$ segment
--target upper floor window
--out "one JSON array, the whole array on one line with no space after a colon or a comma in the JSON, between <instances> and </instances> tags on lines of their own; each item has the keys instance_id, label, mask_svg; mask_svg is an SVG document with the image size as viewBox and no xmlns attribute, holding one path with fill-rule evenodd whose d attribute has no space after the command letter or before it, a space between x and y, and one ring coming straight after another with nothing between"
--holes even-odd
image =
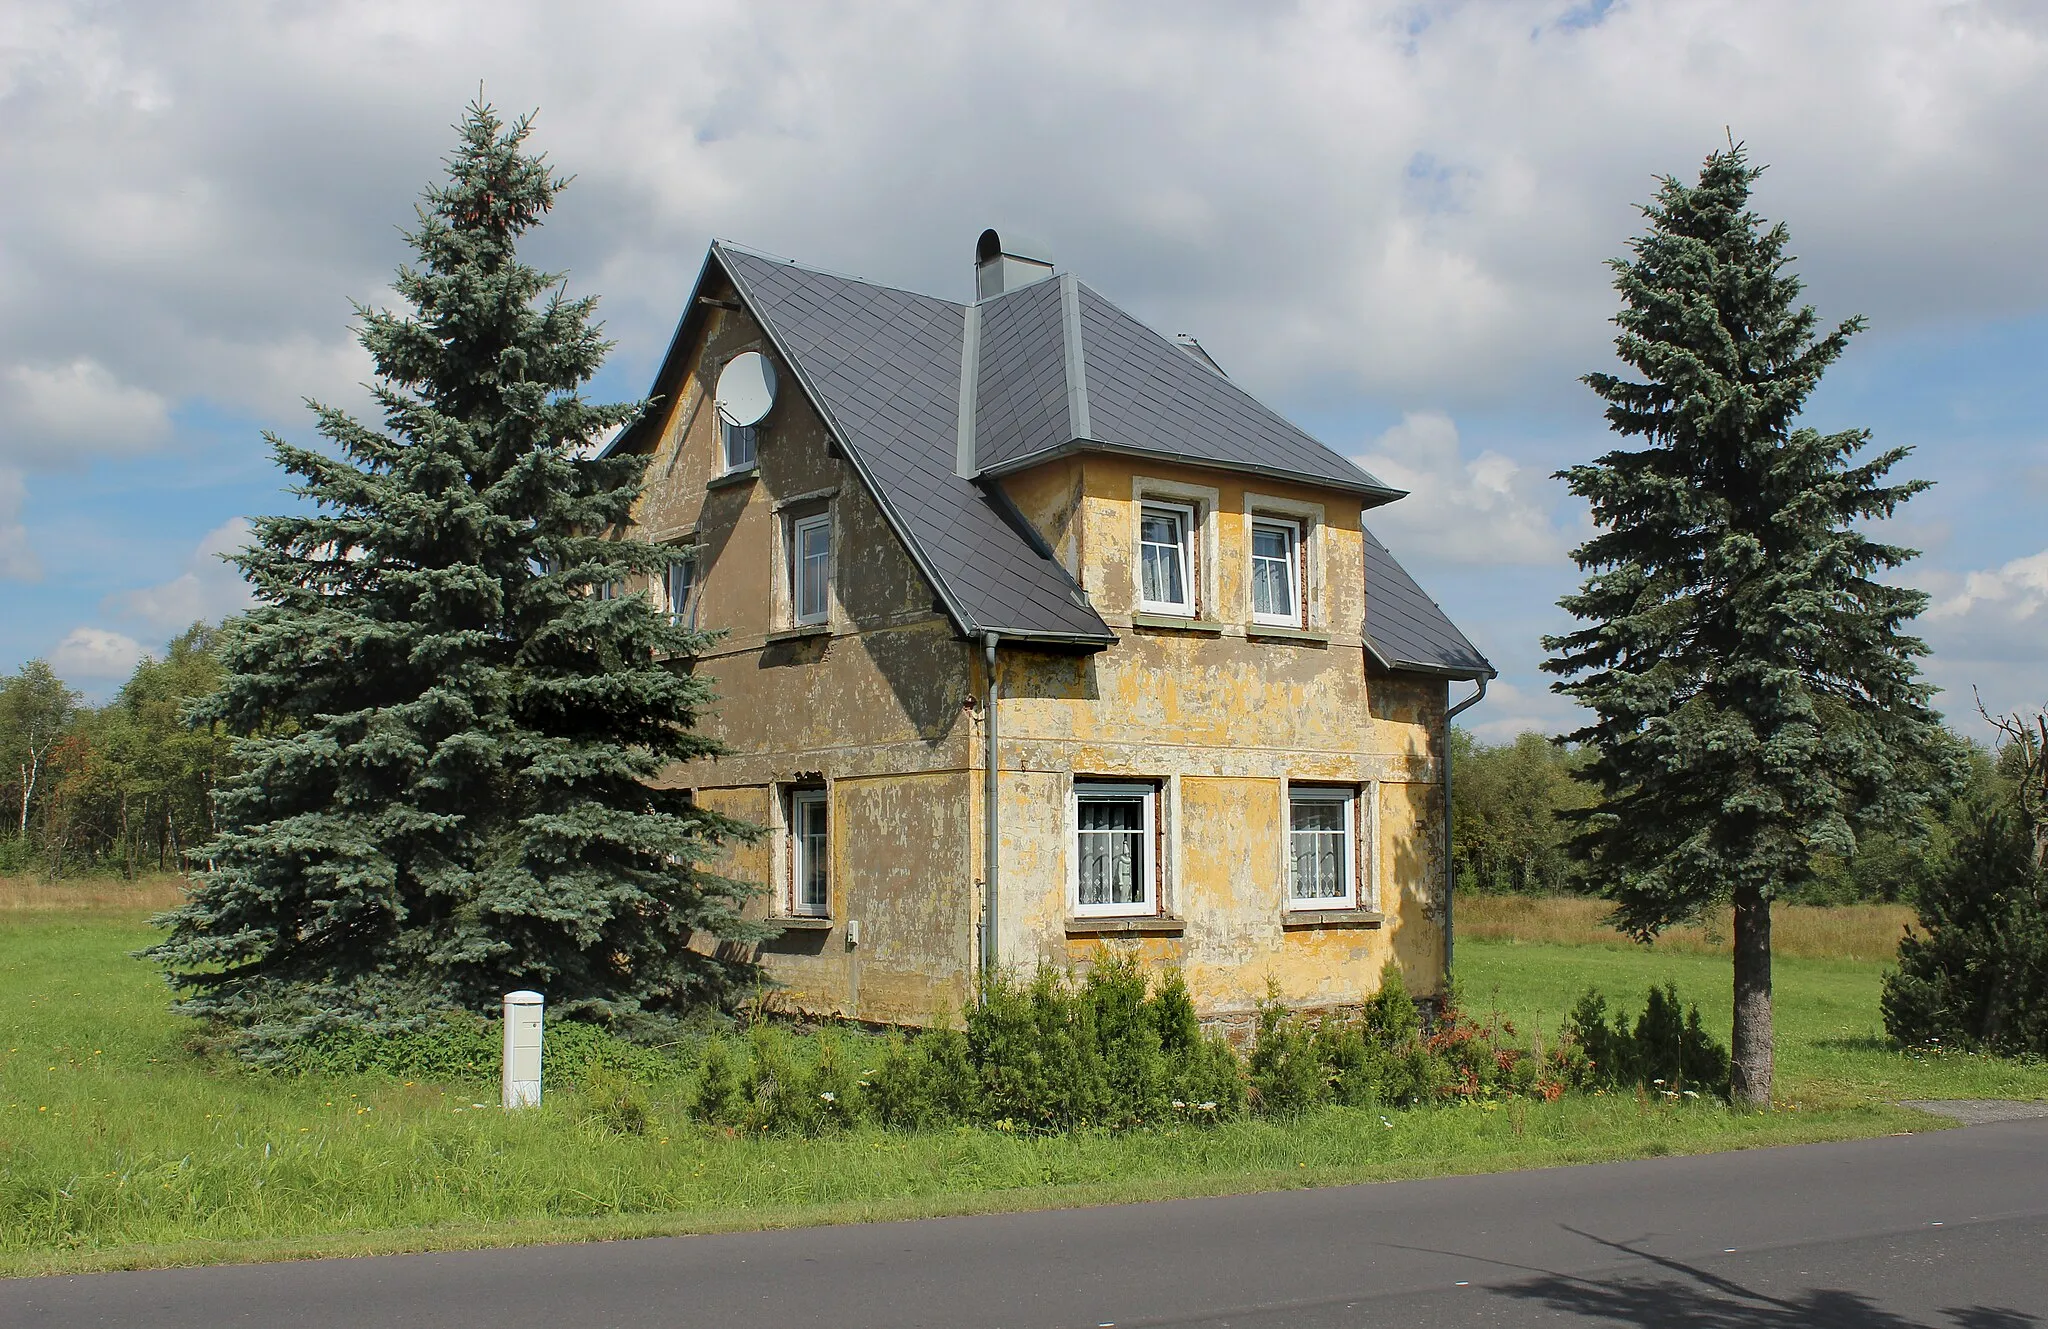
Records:
<instances>
[{"instance_id":1,"label":"upper floor window","mask_svg":"<svg viewBox=\"0 0 2048 1329\"><path fill-rule=\"evenodd\" d=\"M1193 535L1196 528L1196 511L1189 505L1146 502L1140 508L1140 608L1146 611L1193 617L1196 611L1194 590Z\"/></svg>"},{"instance_id":2,"label":"upper floor window","mask_svg":"<svg viewBox=\"0 0 2048 1329\"><path fill-rule=\"evenodd\" d=\"M1298 627L1302 626L1301 529L1296 522L1265 518L1252 520L1252 594L1254 623Z\"/></svg>"},{"instance_id":3,"label":"upper floor window","mask_svg":"<svg viewBox=\"0 0 2048 1329\"><path fill-rule=\"evenodd\" d=\"M828 619L831 567L831 517L827 512L793 519L789 527L789 581L794 623L798 625L825 624Z\"/></svg>"},{"instance_id":4,"label":"upper floor window","mask_svg":"<svg viewBox=\"0 0 2048 1329\"><path fill-rule=\"evenodd\" d=\"M1335 787L1291 786L1289 790L1289 874L1288 903L1291 908L1323 909L1350 908L1358 904L1354 821L1357 798L1354 789Z\"/></svg>"},{"instance_id":5,"label":"upper floor window","mask_svg":"<svg viewBox=\"0 0 2048 1329\"><path fill-rule=\"evenodd\" d=\"M757 460L757 435L758 425L735 425L721 418L720 423L722 435L725 471L729 473L749 470L755 467Z\"/></svg>"},{"instance_id":6,"label":"upper floor window","mask_svg":"<svg viewBox=\"0 0 2048 1329\"><path fill-rule=\"evenodd\" d=\"M663 580L668 617L675 626L693 628L697 626L697 601L700 579L699 553L694 545L675 546Z\"/></svg>"},{"instance_id":7,"label":"upper floor window","mask_svg":"<svg viewBox=\"0 0 2048 1329\"><path fill-rule=\"evenodd\" d=\"M1150 914L1158 912L1158 866L1155 836L1157 789L1151 784L1078 781L1073 785L1076 833L1073 906L1077 915Z\"/></svg>"}]
</instances>

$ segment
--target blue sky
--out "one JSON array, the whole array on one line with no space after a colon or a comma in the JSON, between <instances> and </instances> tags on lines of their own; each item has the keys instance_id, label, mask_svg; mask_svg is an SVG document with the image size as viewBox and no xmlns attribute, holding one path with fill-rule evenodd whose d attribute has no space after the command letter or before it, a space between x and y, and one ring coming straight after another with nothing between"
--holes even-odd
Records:
<instances>
[{"instance_id":1,"label":"blue sky","mask_svg":"<svg viewBox=\"0 0 2048 1329\"><path fill-rule=\"evenodd\" d=\"M1936 480L1891 532L1926 552L1907 576L1935 597L1924 627L1950 716L1966 721L1973 684L1995 710L2048 703L2048 375L2048 273L2038 241L2048 193L2037 159L2048 132L2048 16L2016 3L1548 3L1117 7L1085 5L618 5L576 14L544 5L136 5L18 0L0 56L0 446L0 671L40 655L97 697L187 621L236 608L241 588L215 555L241 541L246 518L286 503L260 432L308 438L302 396L359 404L367 365L349 337L350 300L382 303L411 203L451 142L448 126L480 82L507 109L540 108L537 142L578 179L532 253L597 295L619 349L592 391L629 398L643 389L711 236L723 235L815 264L960 298L975 234L991 223L1045 235L1064 266L1167 332L1194 332L1241 383L1414 495L1378 515L1376 528L1501 667L1502 683L1469 720L1491 737L1572 722L1536 669L1585 519L1549 473L1607 447L1596 402L1576 376L1607 364L1613 298L1601 260L1621 253L1658 172L1686 175L1731 129L1766 164L1757 206L1791 227L1798 268L1823 319L1871 317L1812 403L1808 422L1915 448L1901 473Z\"/></svg>"}]
</instances>

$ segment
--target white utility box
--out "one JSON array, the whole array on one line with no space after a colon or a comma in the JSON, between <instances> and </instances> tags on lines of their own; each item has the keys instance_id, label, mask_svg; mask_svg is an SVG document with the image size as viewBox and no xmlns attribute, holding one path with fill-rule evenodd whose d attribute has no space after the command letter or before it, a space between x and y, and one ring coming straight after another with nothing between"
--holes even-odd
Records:
<instances>
[{"instance_id":1,"label":"white utility box","mask_svg":"<svg viewBox=\"0 0 2048 1329\"><path fill-rule=\"evenodd\" d=\"M541 1098L544 996L538 992L523 990L506 993L503 1000L504 1047L502 1081L502 1104L506 1110L539 1105Z\"/></svg>"}]
</instances>

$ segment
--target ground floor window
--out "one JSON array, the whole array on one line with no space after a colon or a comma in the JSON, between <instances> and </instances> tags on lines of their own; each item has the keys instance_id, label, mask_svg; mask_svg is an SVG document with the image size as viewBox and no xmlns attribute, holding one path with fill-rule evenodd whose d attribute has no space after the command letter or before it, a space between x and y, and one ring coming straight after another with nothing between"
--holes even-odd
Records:
<instances>
[{"instance_id":1,"label":"ground floor window","mask_svg":"<svg viewBox=\"0 0 2048 1329\"><path fill-rule=\"evenodd\" d=\"M1349 908L1358 905L1356 811L1357 791L1353 788L1294 785L1289 788L1289 906L1314 909Z\"/></svg>"},{"instance_id":2,"label":"ground floor window","mask_svg":"<svg viewBox=\"0 0 2048 1329\"><path fill-rule=\"evenodd\" d=\"M1158 857L1156 839L1156 786L1126 782L1076 781L1074 788L1075 827L1073 903L1077 915L1148 914L1158 912Z\"/></svg>"},{"instance_id":3,"label":"ground floor window","mask_svg":"<svg viewBox=\"0 0 2048 1329\"><path fill-rule=\"evenodd\" d=\"M790 883L791 913L797 916L830 917L830 900L828 815L826 790L819 788L792 790L789 797Z\"/></svg>"}]
</instances>

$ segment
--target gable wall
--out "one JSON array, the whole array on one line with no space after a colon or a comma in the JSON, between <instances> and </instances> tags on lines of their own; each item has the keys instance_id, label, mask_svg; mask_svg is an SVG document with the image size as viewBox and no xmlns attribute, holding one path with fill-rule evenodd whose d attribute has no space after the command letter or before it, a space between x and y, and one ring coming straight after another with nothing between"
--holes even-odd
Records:
<instances>
[{"instance_id":1,"label":"gable wall","mask_svg":"<svg viewBox=\"0 0 2048 1329\"><path fill-rule=\"evenodd\" d=\"M749 348L775 356L757 325L744 312L715 310L662 412L644 494L636 509L637 533L656 540L696 538L702 551L699 624L728 634L696 662L721 699L704 728L734 749L728 756L674 768L666 779L696 789L701 803L771 830L758 844L735 848L720 869L769 888L749 916L786 912L790 861L783 829L790 782L821 780L829 790L833 912L830 929L793 929L764 949L763 959L795 1005L820 1012L878 1020L918 1021L965 1000L972 954L973 795L971 717L963 722L963 700L972 695L970 651L935 607L933 593L850 466L833 454L827 429L788 367L778 361L777 403L759 429L758 479L724 484L721 433L708 395L725 360ZM831 490L834 570L829 632L791 636L781 503ZM851 920L862 924L859 945L849 939Z\"/></svg>"}]
</instances>

